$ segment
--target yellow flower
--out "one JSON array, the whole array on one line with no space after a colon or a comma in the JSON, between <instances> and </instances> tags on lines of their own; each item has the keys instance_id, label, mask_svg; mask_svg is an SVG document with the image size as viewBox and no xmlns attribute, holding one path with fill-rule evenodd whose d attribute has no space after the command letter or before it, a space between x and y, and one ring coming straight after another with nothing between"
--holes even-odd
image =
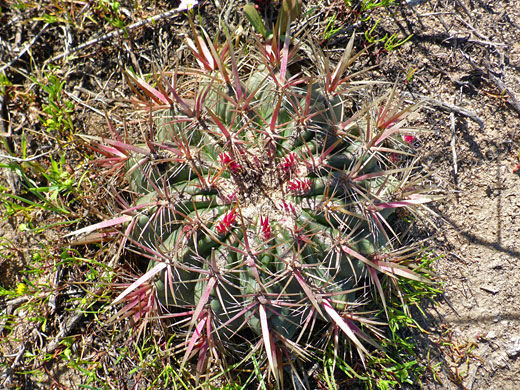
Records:
<instances>
[{"instance_id":1,"label":"yellow flower","mask_svg":"<svg viewBox=\"0 0 520 390\"><path fill-rule=\"evenodd\" d=\"M23 283L18 283L17 287L16 288L16 293L19 295L23 295L25 294L27 290L27 286Z\"/></svg>"}]
</instances>

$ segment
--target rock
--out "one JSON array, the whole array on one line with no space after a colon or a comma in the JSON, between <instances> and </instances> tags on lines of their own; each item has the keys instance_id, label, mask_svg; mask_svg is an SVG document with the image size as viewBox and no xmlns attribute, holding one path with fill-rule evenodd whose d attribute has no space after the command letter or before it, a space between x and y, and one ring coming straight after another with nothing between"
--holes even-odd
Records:
<instances>
[{"instance_id":1,"label":"rock","mask_svg":"<svg viewBox=\"0 0 520 390\"><path fill-rule=\"evenodd\" d=\"M520 336L517 336L512 338L510 343L506 345L506 352L509 358L515 358L520 355Z\"/></svg>"},{"instance_id":2,"label":"rock","mask_svg":"<svg viewBox=\"0 0 520 390\"><path fill-rule=\"evenodd\" d=\"M500 289L490 286L481 286L480 289L487 292L492 294L494 295L501 291L500 290Z\"/></svg>"},{"instance_id":3,"label":"rock","mask_svg":"<svg viewBox=\"0 0 520 390\"><path fill-rule=\"evenodd\" d=\"M496 366L499 368L504 369L508 367L509 366L507 360L505 356L501 356L496 362Z\"/></svg>"},{"instance_id":4,"label":"rock","mask_svg":"<svg viewBox=\"0 0 520 390\"><path fill-rule=\"evenodd\" d=\"M486 336L487 339L491 340L495 338L496 338L496 333L495 331L491 331L487 333Z\"/></svg>"},{"instance_id":5,"label":"rock","mask_svg":"<svg viewBox=\"0 0 520 390\"><path fill-rule=\"evenodd\" d=\"M494 260L489 266L489 268L495 270L499 270L503 268L503 260L501 259L496 259L498 260Z\"/></svg>"}]
</instances>

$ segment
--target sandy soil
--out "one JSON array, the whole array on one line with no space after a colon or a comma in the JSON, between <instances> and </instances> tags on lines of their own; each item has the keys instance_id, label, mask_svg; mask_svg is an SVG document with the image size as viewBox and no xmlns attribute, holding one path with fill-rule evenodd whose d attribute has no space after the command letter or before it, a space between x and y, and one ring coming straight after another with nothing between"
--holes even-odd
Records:
<instances>
[{"instance_id":1,"label":"sandy soil","mask_svg":"<svg viewBox=\"0 0 520 390\"><path fill-rule=\"evenodd\" d=\"M428 389L517 389L520 377L520 280L517 266L520 258L520 178L518 170L520 143L520 45L520 3L508 1L430 1L396 16L396 24L403 27L407 34L414 32L413 43L389 58L389 67L417 66L416 77L407 90L411 93L426 95L433 99L425 111L425 119L435 132L419 141L423 160L434 181L446 191L446 200L435 207L439 229L434 238L434 245L441 256L436 265L438 273L444 284L444 296L440 305L430 311L425 326L432 334L428 341L439 348L433 355L444 362L440 376L442 383L429 383ZM475 117L462 114L458 109L470 111ZM439 101L457 107L442 108Z\"/></svg>"}]
</instances>

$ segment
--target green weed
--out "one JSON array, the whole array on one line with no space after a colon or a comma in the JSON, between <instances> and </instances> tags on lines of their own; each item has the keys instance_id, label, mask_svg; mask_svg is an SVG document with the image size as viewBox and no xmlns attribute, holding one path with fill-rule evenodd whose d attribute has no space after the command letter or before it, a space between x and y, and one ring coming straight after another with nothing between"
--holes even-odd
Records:
<instances>
[{"instance_id":1,"label":"green weed","mask_svg":"<svg viewBox=\"0 0 520 390\"><path fill-rule=\"evenodd\" d=\"M12 87L13 84L12 83L8 78L5 73L6 72L0 72L0 95L7 95L9 87Z\"/></svg>"},{"instance_id":2,"label":"green weed","mask_svg":"<svg viewBox=\"0 0 520 390\"><path fill-rule=\"evenodd\" d=\"M123 15L120 10L120 4L118 1L104 0L99 0L96 5L95 9L107 23L118 29L123 29L124 31L125 38L128 38L128 33L125 28L125 23L123 17Z\"/></svg>"},{"instance_id":3,"label":"green weed","mask_svg":"<svg viewBox=\"0 0 520 390\"><path fill-rule=\"evenodd\" d=\"M345 4L349 7L359 7L362 13L366 12L382 7L387 7L396 4L396 0L356 0L345 0Z\"/></svg>"},{"instance_id":4,"label":"green weed","mask_svg":"<svg viewBox=\"0 0 520 390\"><path fill-rule=\"evenodd\" d=\"M336 26L336 21L337 17L335 13L333 16L332 16L327 19L327 23L325 29L323 33L323 39L325 40L329 39L341 30L341 26Z\"/></svg>"},{"instance_id":5,"label":"green weed","mask_svg":"<svg viewBox=\"0 0 520 390\"><path fill-rule=\"evenodd\" d=\"M35 77L30 77L31 80L41 88L45 95L45 99L42 108L44 114L40 118L44 126L50 131L54 131L60 134L74 134L74 125L72 120L72 116L75 106L69 99L65 98L63 92L65 81L56 75L58 68L55 68L43 74L43 79L40 80Z\"/></svg>"},{"instance_id":6,"label":"green weed","mask_svg":"<svg viewBox=\"0 0 520 390\"><path fill-rule=\"evenodd\" d=\"M387 32L383 37L379 38L374 35L374 31L375 31L381 19L378 19L369 31L365 31L364 35L367 42L372 43L380 42L384 44L385 50L389 52L401 46L405 43L412 38L413 34L411 34L407 37L403 39L399 39L396 32L390 36Z\"/></svg>"}]
</instances>

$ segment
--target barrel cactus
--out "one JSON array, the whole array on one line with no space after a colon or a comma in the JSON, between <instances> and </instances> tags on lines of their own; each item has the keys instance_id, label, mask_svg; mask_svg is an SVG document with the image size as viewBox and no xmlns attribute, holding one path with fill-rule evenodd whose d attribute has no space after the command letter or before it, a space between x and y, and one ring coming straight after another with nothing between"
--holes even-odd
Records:
<instances>
[{"instance_id":1,"label":"barrel cactus","mask_svg":"<svg viewBox=\"0 0 520 390\"><path fill-rule=\"evenodd\" d=\"M286 368L313 355L316 332L341 335L364 360L377 346L381 334L366 308L378 302L383 313L388 292L383 289L382 278L423 280L411 268L393 227L396 211L405 208L412 210L430 199L413 179L413 150L403 138L414 132L405 125L416 106L401 107L393 89L381 97L368 99L367 89L373 84L355 81L346 71L359 55L353 55L353 36L336 66L316 47L313 62L299 59L299 47L287 38L247 46L227 34L220 45L194 30L194 40L187 41L199 68L157 73L147 80L127 73L127 81L135 95L134 103L144 110L142 139L119 132L110 124L114 139L96 139L95 148L106 157L97 162L114 175L116 183L128 182L126 195L120 197L120 215L82 231L121 226L122 246L148 260L148 270L127 286L114 303L126 303L114 318L130 317L139 322L162 317L175 327L182 365L195 360L198 372L209 371L212 363L223 362L236 351L264 356L265 375L281 382Z\"/></svg>"}]
</instances>

